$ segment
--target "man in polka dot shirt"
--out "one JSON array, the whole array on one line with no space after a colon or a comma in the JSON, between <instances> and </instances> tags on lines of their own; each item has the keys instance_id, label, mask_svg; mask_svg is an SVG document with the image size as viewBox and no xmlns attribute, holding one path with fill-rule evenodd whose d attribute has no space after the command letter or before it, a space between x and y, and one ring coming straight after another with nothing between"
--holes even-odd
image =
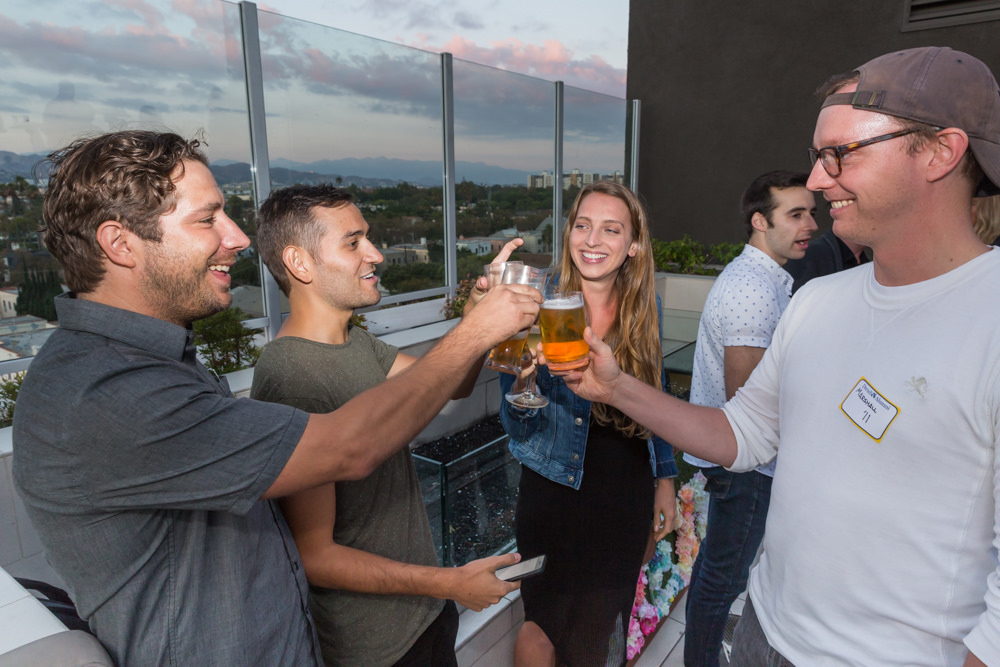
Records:
<instances>
[{"instance_id":1,"label":"man in polka dot shirt","mask_svg":"<svg viewBox=\"0 0 1000 667\"><path fill-rule=\"evenodd\" d=\"M793 279L782 267L789 260L802 258L817 227L814 218L816 207L814 194L806 189L807 172L772 171L757 177L742 195L741 212L748 238L744 251L725 268L710 291L701 318L695 352L690 401L694 404L721 407L745 382L769 346L778 320L791 298ZM707 535L700 548L687 597L686 622L685 666L717 667L730 606L746 586L749 569L763 537L775 462L745 473L735 473L686 453L684 459L703 468L710 496Z\"/></svg>"}]
</instances>

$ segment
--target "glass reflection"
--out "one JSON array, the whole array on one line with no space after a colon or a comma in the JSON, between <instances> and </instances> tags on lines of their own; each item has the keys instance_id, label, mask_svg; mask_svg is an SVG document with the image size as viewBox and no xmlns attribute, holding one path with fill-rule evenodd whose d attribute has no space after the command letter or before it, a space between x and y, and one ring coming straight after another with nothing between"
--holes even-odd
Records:
<instances>
[{"instance_id":1,"label":"glass reflection","mask_svg":"<svg viewBox=\"0 0 1000 667\"><path fill-rule=\"evenodd\" d=\"M377 270L384 296L445 286L442 199L442 156L441 69L438 55L279 15L259 12L272 190L296 183L331 182L350 190L370 225L372 238L386 259Z\"/></svg>"},{"instance_id":2,"label":"glass reflection","mask_svg":"<svg viewBox=\"0 0 1000 667\"><path fill-rule=\"evenodd\" d=\"M627 102L622 99L565 85L564 90L564 126L563 149L564 176L563 215L568 213L581 187L596 180L612 180L624 184Z\"/></svg>"},{"instance_id":3,"label":"glass reflection","mask_svg":"<svg viewBox=\"0 0 1000 667\"><path fill-rule=\"evenodd\" d=\"M0 13L0 57L5 73L0 79L0 251L4 256L0 281L0 361L35 355L55 324L51 296L61 291L59 266L40 243L40 193L46 182L46 172L32 169L44 156L83 135L126 129L172 131L186 137L202 135L212 171L227 197L229 213L253 233L253 199L249 187L249 149L245 83L238 6L216 0L193 0L179 5L167 0L149 0L140 5L65 0L46 3L44 10L36 3L6 3ZM253 316L263 313L259 273L255 256L249 251L234 272L234 303Z\"/></svg>"},{"instance_id":4,"label":"glass reflection","mask_svg":"<svg viewBox=\"0 0 1000 667\"><path fill-rule=\"evenodd\" d=\"M549 265L553 238L552 187L569 187L562 199L568 209L578 186L595 176L612 177L624 171L625 101L565 86L564 175L553 175L555 85L550 82L453 59L458 248L444 248L441 74L439 55L259 11L272 187L326 179L353 190L386 259L379 271L390 303L414 291L445 294L445 256L457 253L459 278L474 274L511 236L522 236L526 242L520 258L536 265ZM167 0L149 0L139 5L53 0L42 19L37 5L9 2L0 12L0 57L5 75L0 81L0 359L15 360L3 368L26 368L19 360L35 354L53 325L50 292L60 291L59 267L42 247L38 232L45 173L33 174L32 166L49 152L84 134L136 128L170 130L189 137L202 133L213 172L226 197L227 211L253 239L255 228L245 80L238 5L217 0L192 0L179 6ZM251 248L232 271L234 304L245 317L264 318L260 263Z\"/></svg>"},{"instance_id":5,"label":"glass reflection","mask_svg":"<svg viewBox=\"0 0 1000 667\"><path fill-rule=\"evenodd\" d=\"M553 83L455 59L453 65L454 81L457 231L458 278L478 275L484 262L496 254L505 243L517 235L526 241L515 257L535 266L548 266L551 261L552 236L552 172L554 160L555 96Z\"/></svg>"}]
</instances>

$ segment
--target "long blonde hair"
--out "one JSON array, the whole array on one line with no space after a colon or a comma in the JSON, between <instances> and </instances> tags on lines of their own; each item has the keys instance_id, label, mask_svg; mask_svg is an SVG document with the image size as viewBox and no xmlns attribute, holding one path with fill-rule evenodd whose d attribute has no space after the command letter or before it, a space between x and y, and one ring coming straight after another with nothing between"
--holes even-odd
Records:
<instances>
[{"instance_id":1,"label":"long blonde hair","mask_svg":"<svg viewBox=\"0 0 1000 667\"><path fill-rule=\"evenodd\" d=\"M583 186L570 211L563 235L563 244L559 267L560 276L559 285L562 290L581 290L582 282L579 272L572 260L569 239L582 201L593 192L612 196L625 203L630 213L634 243L637 249L636 254L626 258L617 275L614 286L617 303L616 317L605 339L623 371L658 389L662 387L662 356L654 279L654 264L647 215L637 196L626 186L610 181L600 181ZM615 409L601 403L592 403L591 413L598 424L612 424L620 432L628 437L649 438L650 430Z\"/></svg>"}]
</instances>

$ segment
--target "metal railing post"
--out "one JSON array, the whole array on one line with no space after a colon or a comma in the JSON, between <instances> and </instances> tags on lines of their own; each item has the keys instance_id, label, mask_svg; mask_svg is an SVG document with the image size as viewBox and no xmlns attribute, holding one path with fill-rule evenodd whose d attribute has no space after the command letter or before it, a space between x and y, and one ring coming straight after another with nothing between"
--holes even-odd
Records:
<instances>
[{"instance_id":1,"label":"metal railing post","mask_svg":"<svg viewBox=\"0 0 1000 667\"><path fill-rule=\"evenodd\" d=\"M259 31L256 3L244 0L239 3L248 104L251 157L251 170L256 208L270 195L270 177ZM267 318L266 339L272 340L281 326L280 290L270 273L259 262L259 269L261 273L265 312Z\"/></svg>"},{"instance_id":2,"label":"metal railing post","mask_svg":"<svg viewBox=\"0 0 1000 667\"><path fill-rule=\"evenodd\" d=\"M457 272L457 211L455 195L454 109L453 76L453 58L451 53L441 53L442 94L443 167L443 195L445 279L450 292L453 294L458 285Z\"/></svg>"},{"instance_id":3,"label":"metal railing post","mask_svg":"<svg viewBox=\"0 0 1000 667\"><path fill-rule=\"evenodd\" d=\"M564 121L564 85L563 81L556 81L555 86L554 153L553 212L553 264L557 263L561 252L563 193L563 143Z\"/></svg>"}]
</instances>

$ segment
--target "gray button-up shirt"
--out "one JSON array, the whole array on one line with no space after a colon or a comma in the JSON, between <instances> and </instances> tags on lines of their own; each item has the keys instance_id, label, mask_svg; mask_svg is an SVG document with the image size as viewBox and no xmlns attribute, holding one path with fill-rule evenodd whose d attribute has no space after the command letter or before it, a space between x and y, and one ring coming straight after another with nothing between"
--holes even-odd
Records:
<instances>
[{"instance_id":1,"label":"gray button-up shirt","mask_svg":"<svg viewBox=\"0 0 1000 667\"><path fill-rule=\"evenodd\" d=\"M307 581L290 532L276 505L259 499L280 473L304 430L309 415L285 406L233 398L225 381L219 380L197 361L190 331L156 318L69 297L56 298L60 324L31 365L18 397L13 436L13 477L53 568L65 579L79 609L119 665L321 665L315 634L307 609Z\"/></svg>"}]
</instances>

